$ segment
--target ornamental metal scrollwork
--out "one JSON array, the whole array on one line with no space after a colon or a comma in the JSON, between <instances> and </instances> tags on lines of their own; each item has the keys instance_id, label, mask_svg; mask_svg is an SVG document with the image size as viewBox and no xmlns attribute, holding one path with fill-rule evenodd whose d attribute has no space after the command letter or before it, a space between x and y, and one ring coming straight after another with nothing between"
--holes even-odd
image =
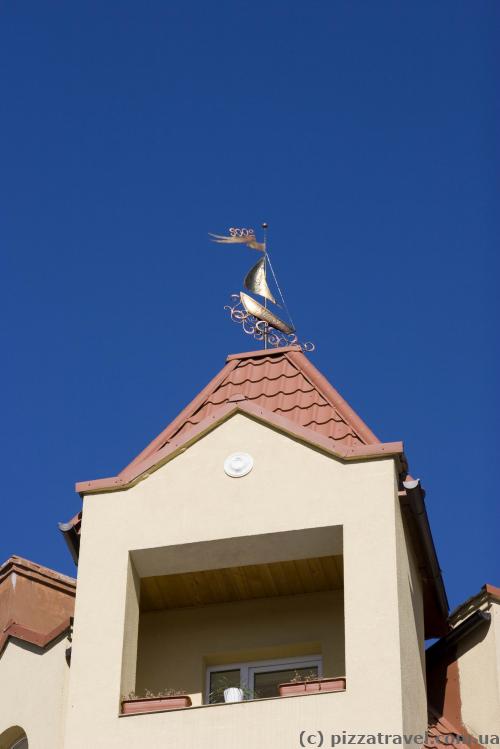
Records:
<instances>
[{"instance_id":1,"label":"ornamental metal scrollwork","mask_svg":"<svg viewBox=\"0 0 500 749\"><path fill-rule=\"evenodd\" d=\"M255 238L255 230L252 228L239 228L231 227L229 230L230 236L235 237L242 237Z\"/></svg>"},{"instance_id":2,"label":"ornamental metal scrollwork","mask_svg":"<svg viewBox=\"0 0 500 749\"><path fill-rule=\"evenodd\" d=\"M304 352L311 352L315 350L315 345L311 342L300 342L296 333L286 334L269 325L267 322L260 320L246 311L241 302L240 294L231 294L231 305L224 305L224 309L229 311L230 317L232 321L241 325L243 330L246 334L251 336L257 341L264 341L268 347L276 348L294 345L299 345Z\"/></svg>"},{"instance_id":3,"label":"ornamental metal scrollwork","mask_svg":"<svg viewBox=\"0 0 500 749\"><path fill-rule=\"evenodd\" d=\"M315 351L315 345L310 342L300 342L296 334L296 330L272 265L267 245L267 223L262 223L263 241L258 241L254 229L246 227L230 227L225 235L210 233L211 240L218 244L228 246L242 245L262 253L259 260L252 266L243 279L243 288L240 293L231 295L231 303L223 308L228 310L232 321L240 324L245 334L252 336L254 340L263 342L265 349L297 345L305 352ZM270 275L274 281L274 290L269 285ZM260 297L261 301L254 297Z\"/></svg>"}]
</instances>

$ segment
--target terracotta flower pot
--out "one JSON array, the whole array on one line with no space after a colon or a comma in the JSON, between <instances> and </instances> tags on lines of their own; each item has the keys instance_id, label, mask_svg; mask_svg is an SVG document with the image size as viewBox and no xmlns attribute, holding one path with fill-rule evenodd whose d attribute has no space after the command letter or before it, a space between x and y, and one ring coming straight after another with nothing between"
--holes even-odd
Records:
<instances>
[{"instance_id":1,"label":"terracotta flower pot","mask_svg":"<svg viewBox=\"0 0 500 749\"><path fill-rule=\"evenodd\" d=\"M129 699L122 701L122 715L138 714L149 712L165 711L187 707L191 706L191 698L187 695L176 695L178 696Z\"/></svg>"},{"instance_id":2,"label":"terracotta flower pot","mask_svg":"<svg viewBox=\"0 0 500 749\"><path fill-rule=\"evenodd\" d=\"M305 682L290 682L288 683L283 683L278 686L280 696L285 696L295 694L301 694L305 693Z\"/></svg>"},{"instance_id":3,"label":"terracotta flower pot","mask_svg":"<svg viewBox=\"0 0 500 749\"><path fill-rule=\"evenodd\" d=\"M327 678L320 680L320 691L345 691L346 687L346 681L345 677L339 677L335 678Z\"/></svg>"},{"instance_id":4,"label":"terracotta flower pot","mask_svg":"<svg viewBox=\"0 0 500 749\"><path fill-rule=\"evenodd\" d=\"M313 680L309 681L305 681L305 691L309 693L310 692L317 692L321 690L320 681L318 680Z\"/></svg>"},{"instance_id":5,"label":"terracotta flower pot","mask_svg":"<svg viewBox=\"0 0 500 749\"><path fill-rule=\"evenodd\" d=\"M279 695L282 696L302 694L316 692L327 692L344 691L346 687L346 681L345 677L336 677L334 678L327 678L305 681L301 681L284 683L279 685Z\"/></svg>"}]
</instances>

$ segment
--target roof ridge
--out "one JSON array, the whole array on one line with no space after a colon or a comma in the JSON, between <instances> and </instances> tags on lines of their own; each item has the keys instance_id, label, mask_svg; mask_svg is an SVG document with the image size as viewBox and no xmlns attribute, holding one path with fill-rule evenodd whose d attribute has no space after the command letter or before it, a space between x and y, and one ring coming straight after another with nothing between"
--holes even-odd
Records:
<instances>
[{"instance_id":1,"label":"roof ridge","mask_svg":"<svg viewBox=\"0 0 500 749\"><path fill-rule=\"evenodd\" d=\"M0 565L0 581L15 573L28 576L35 574L54 582L58 582L64 584L74 587L76 586L76 582L75 578L65 575L50 568L31 561L16 555L12 555Z\"/></svg>"},{"instance_id":2,"label":"roof ridge","mask_svg":"<svg viewBox=\"0 0 500 749\"><path fill-rule=\"evenodd\" d=\"M271 349L262 349L234 354L231 354L226 357L226 363L235 359L240 360L248 358L258 358L264 356L273 356L282 355L285 353L292 351L303 351L299 345L290 345L292 346L279 347Z\"/></svg>"}]
</instances>

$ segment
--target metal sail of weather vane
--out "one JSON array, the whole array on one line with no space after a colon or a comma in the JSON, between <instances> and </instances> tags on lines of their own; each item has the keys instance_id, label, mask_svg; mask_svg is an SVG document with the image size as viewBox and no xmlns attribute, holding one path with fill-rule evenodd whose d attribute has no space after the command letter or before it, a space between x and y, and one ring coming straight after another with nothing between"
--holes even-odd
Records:
<instances>
[{"instance_id":1,"label":"metal sail of weather vane","mask_svg":"<svg viewBox=\"0 0 500 749\"><path fill-rule=\"evenodd\" d=\"M254 230L245 228L229 228L229 235L210 234L212 241L222 244L241 244L263 253L262 256L246 275L243 284L246 290L263 298L264 305L245 292L231 295L231 305L225 306L234 322L241 324L244 332L258 341L264 341L264 348L294 345L300 345L304 351L314 351L315 345L309 342L299 342L292 319L290 315L271 263L267 246L266 232L268 225L264 223L262 227L264 231L264 242L257 241ZM269 267L282 305L277 302L268 284L267 275ZM286 311L289 321L283 320L279 314L274 311L274 307L281 307Z\"/></svg>"}]
</instances>

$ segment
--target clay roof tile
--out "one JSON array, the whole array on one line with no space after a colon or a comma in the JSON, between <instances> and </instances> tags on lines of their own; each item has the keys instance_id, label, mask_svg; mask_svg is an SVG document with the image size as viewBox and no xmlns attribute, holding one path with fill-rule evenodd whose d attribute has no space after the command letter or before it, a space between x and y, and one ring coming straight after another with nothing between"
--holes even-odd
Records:
<instances>
[{"instance_id":1,"label":"clay roof tile","mask_svg":"<svg viewBox=\"0 0 500 749\"><path fill-rule=\"evenodd\" d=\"M232 402L234 395L240 400L245 399L269 411L280 414L328 439L334 445L356 446L379 444L379 441L330 384L308 360L297 345L280 349L252 352L229 356L225 367L214 379L154 441L122 471L120 475L129 475L131 467L149 457L183 435L209 417L222 405Z\"/></svg>"},{"instance_id":2,"label":"clay roof tile","mask_svg":"<svg viewBox=\"0 0 500 749\"><path fill-rule=\"evenodd\" d=\"M454 749L480 749L481 745L477 739L469 734L453 725L443 716L429 706L428 713L428 726L426 739L422 745L427 749L435 749L444 746L453 746Z\"/></svg>"},{"instance_id":3,"label":"clay roof tile","mask_svg":"<svg viewBox=\"0 0 500 749\"><path fill-rule=\"evenodd\" d=\"M238 412L268 423L343 460L392 456L397 458L399 470L407 470L402 442L381 443L373 433L333 387L309 361L297 345L278 349L257 351L228 356L224 367L208 384L154 440L116 476L77 483L76 488L80 494L99 491L112 491L125 488L151 471L187 444L213 428L218 422ZM80 526L78 521L60 525L76 562Z\"/></svg>"}]
</instances>

